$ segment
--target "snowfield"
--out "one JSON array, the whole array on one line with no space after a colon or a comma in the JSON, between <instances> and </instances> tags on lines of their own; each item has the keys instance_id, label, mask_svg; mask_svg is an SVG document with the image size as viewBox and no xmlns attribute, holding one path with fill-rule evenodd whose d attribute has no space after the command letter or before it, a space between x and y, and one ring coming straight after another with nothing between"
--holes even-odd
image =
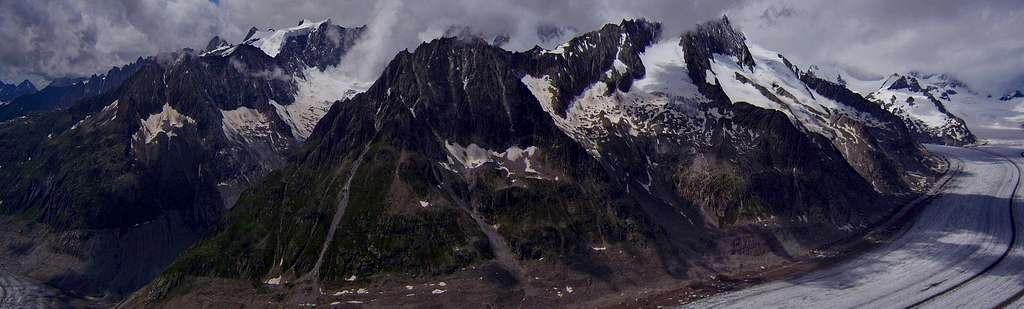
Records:
<instances>
[{"instance_id":1,"label":"snowfield","mask_svg":"<svg viewBox=\"0 0 1024 309\"><path fill-rule=\"evenodd\" d=\"M309 32L319 28L326 20L318 22L314 22L307 20L303 20L300 24L294 27L278 30L272 30L258 31L243 44L249 44L260 49L266 54L271 57L276 57L280 52L287 39L294 36L300 36L308 34Z\"/></svg>"},{"instance_id":2,"label":"snowfield","mask_svg":"<svg viewBox=\"0 0 1024 309\"><path fill-rule=\"evenodd\" d=\"M185 124L194 124L195 120L187 116L180 113L168 103L163 105L161 112L149 115L145 120L140 120L141 125L138 130L134 135L135 139L140 140L146 143L151 143L156 139L159 133L164 133L171 137L176 136L175 130L183 128Z\"/></svg>"}]
</instances>

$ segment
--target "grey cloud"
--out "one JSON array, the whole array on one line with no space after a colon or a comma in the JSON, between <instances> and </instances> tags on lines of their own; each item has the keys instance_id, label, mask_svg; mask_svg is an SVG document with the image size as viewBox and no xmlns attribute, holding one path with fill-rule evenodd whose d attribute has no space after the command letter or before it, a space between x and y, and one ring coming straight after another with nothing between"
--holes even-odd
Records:
<instances>
[{"instance_id":1,"label":"grey cloud","mask_svg":"<svg viewBox=\"0 0 1024 309\"><path fill-rule=\"evenodd\" d=\"M201 48L215 34L237 44L249 27L280 28L293 26L301 19L328 19L344 26L370 25L369 35L343 62L344 69L364 79L375 77L397 51L415 48L420 42L439 37L452 26L467 26L479 33L509 35L508 48L525 49L539 43L537 27L543 25L585 31L628 17L643 17L664 23L665 35L673 35L726 12L757 44L782 52L798 63L836 65L854 72L877 75L909 70L952 73L978 88L993 89L1024 81L1020 72L1024 71L1024 37L1013 32L1024 27L1020 0L959 1L955 0L912 0L908 1L862 0L824 1L811 0L639 1L594 0L529 0L515 1L481 0L376 1L366 0L222 0L218 6L206 0L47 0L39 1L0 1L0 70L0 79L15 80L30 76L35 81L67 75L89 75L135 58L184 47Z\"/></svg>"},{"instance_id":2,"label":"grey cloud","mask_svg":"<svg viewBox=\"0 0 1024 309\"><path fill-rule=\"evenodd\" d=\"M229 63L232 67L240 73L246 75L258 78L286 81L290 81L292 77L279 67L275 66L268 70L252 71L242 62L232 58Z\"/></svg>"},{"instance_id":3,"label":"grey cloud","mask_svg":"<svg viewBox=\"0 0 1024 309\"><path fill-rule=\"evenodd\" d=\"M41 81L68 75L87 75L101 72L112 66L128 62L136 58L185 47L201 48L212 36L219 35L232 42L239 42L249 27L278 28L293 26L302 18L317 20L331 18L335 23L347 26L370 25L371 39L358 49L360 61L349 61L362 76L373 76L397 52L438 36L451 25L466 25L481 33L510 34L509 48L526 48L538 43L537 28L540 23L583 30L592 29L625 17L645 17L664 21L668 24L689 25L720 14L732 1L703 2L662 0L639 3L605 0L575 0L561 1L539 0L511 1L481 0L395 1L350 0L346 1L313 0L305 1L273 0L222 0L218 6L206 0L44 0L40 1L0 1L0 40L11 44L0 44L0 79L11 80L26 78Z\"/></svg>"},{"instance_id":4,"label":"grey cloud","mask_svg":"<svg viewBox=\"0 0 1024 309\"><path fill-rule=\"evenodd\" d=\"M518 50L527 49L539 43L538 27L542 25L583 30L595 29L608 22L617 22L624 18L644 17L664 22L668 30L680 32L701 21L718 16L737 1L673 1L669 0L636 2L604 0L569 0L561 1L539 0L509 1L486 0L400 1L312 1L290 6L283 0L273 0L257 5L250 1L225 0L220 4L236 25L254 24L262 28L274 25L292 25L298 17L317 19L332 18L336 23L349 26L369 25L369 34L343 62L343 66L362 79L373 78L398 51L414 48L421 42L439 37L452 26L466 26L479 33L494 35L509 35L509 41L502 46Z\"/></svg>"},{"instance_id":5,"label":"grey cloud","mask_svg":"<svg viewBox=\"0 0 1024 309\"><path fill-rule=\"evenodd\" d=\"M754 0L730 9L729 14L751 40L767 48L780 51L796 62L803 65L818 64L832 65L865 75L879 75L912 70L927 72L948 73L963 80L979 91L998 93L1021 86L1021 78L1024 74L1024 39L1019 29L1024 29L1024 4L1018 0L1002 1L985 1L921 0L899 1L876 0L824 1L805 0L774 1Z\"/></svg>"},{"instance_id":6,"label":"grey cloud","mask_svg":"<svg viewBox=\"0 0 1024 309\"><path fill-rule=\"evenodd\" d=\"M0 1L0 43L0 79L15 79L27 78L37 81L49 80L68 75L89 75L105 71L115 65L127 63L140 56L146 56L187 46L198 45L223 29L226 24L225 19L218 15L212 4L204 0L98 0L88 1L66 0L43 0L39 1Z\"/></svg>"}]
</instances>

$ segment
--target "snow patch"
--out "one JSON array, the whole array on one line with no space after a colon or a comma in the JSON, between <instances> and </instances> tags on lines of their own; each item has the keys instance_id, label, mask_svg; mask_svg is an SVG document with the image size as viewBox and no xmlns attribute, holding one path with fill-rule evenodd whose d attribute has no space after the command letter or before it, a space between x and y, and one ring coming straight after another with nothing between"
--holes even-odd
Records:
<instances>
[{"instance_id":1,"label":"snow patch","mask_svg":"<svg viewBox=\"0 0 1024 309\"><path fill-rule=\"evenodd\" d=\"M176 136L175 130L182 128L187 124L194 124L195 120L187 116L180 113L166 102L159 113L150 115L145 119L140 121L141 125L134 136L146 143L151 143L157 137L159 133L164 133L170 137Z\"/></svg>"},{"instance_id":2,"label":"snow patch","mask_svg":"<svg viewBox=\"0 0 1024 309\"><path fill-rule=\"evenodd\" d=\"M270 120L264 115L257 110L243 106L232 110L221 110L222 118L222 129L225 135L231 139L237 141L245 141L250 142L258 138L267 137L271 134Z\"/></svg>"},{"instance_id":3,"label":"snow patch","mask_svg":"<svg viewBox=\"0 0 1024 309\"><path fill-rule=\"evenodd\" d=\"M452 143L445 141L445 147L449 155L449 166L454 165L457 163L466 169L475 169L487 163L496 163L499 169L507 170L511 175L517 172L522 172L526 174L539 174L533 162L537 153L538 148L534 146L529 146L524 149L514 145L501 152L485 149L475 144L470 144L464 147L458 144Z\"/></svg>"},{"instance_id":4,"label":"snow patch","mask_svg":"<svg viewBox=\"0 0 1024 309\"><path fill-rule=\"evenodd\" d=\"M320 27L320 25L326 22L327 20L315 23L305 20L297 26L280 30L274 30L258 31L248 40L242 43L259 48L266 54L271 57L276 57L280 52L289 37L307 35L312 31Z\"/></svg>"},{"instance_id":5,"label":"snow patch","mask_svg":"<svg viewBox=\"0 0 1024 309\"><path fill-rule=\"evenodd\" d=\"M705 75L705 83L712 85L717 85L717 79L715 73L710 70L706 70Z\"/></svg>"},{"instance_id":6,"label":"snow patch","mask_svg":"<svg viewBox=\"0 0 1024 309\"><path fill-rule=\"evenodd\" d=\"M736 57L719 54L715 54L711 65L723 90L732 102L743 102L763 108L783 112L798 127L832 138L835 143L843 142L835 138L838 134L828 120L832 114L841 113L868 125L879 126L884 125L872 116L825 97L807 87L776 52L765 49L753 44L747 43L755 64L753 69L739 65ZM763 93L762 89L769 93Z\"/></svg>"},{"instance_id":7,"label":"snow patch","mask_svg":"<svg viewBox=\"0 0 1024 309\"><path fill-rule=\"evenodd\" d=\"M317 123L326 113L335 101L347 99L369 88L370 83L364 82L352 77L335 66L322 71L316 68L309 68L304 71L305 78L297 80L298 89L293 104L283 105L271 99L271 103L280 117L288 124L294 137L301 141L308 137Z\"/></svg>"},{"instance_id":8,"label":"snow patch","mask_svg":"<svg viewBox=\"0 0 1024 309\"><path fill-rule=\"evenodd\" d=\"M543 53L547 54L560 55L564 53L566 49L570 46L570 42L565 42L557 47L553 50L548 50Z\"/></svg>"},{"instance_id":9,"label":"snow patch","mask_svg":"<svg viewBox=\"0 0 1024 309\"><path fill-rule=\"evenodd\" d=\"M282 277L280 276L279 276L265 280L264 283L272 285L280 285L282 281Z\"/></svg>"},{"instance_id":10,"label":"snow patch","mask_svg":"<svg viewBox=\"0 0 1024 309\"><path fill-rule=\"evenodd\" d=\"M647 48L644 53L640 54L640 58L645 68L645 77L634 82L633 86L638 90L651 93L664 93L672 96L691 97L699 97L699 90L689 77L682 48L675 42L671 40L664 40Z\"/></svg>"}]
</instances>

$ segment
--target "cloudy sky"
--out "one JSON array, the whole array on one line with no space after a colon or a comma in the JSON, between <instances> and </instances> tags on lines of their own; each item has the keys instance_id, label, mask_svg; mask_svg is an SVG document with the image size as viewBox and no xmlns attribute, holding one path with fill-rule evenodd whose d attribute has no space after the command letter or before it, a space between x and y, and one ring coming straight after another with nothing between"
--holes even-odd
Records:
<instances>
[{"instance_id":1,"label":"cloudy sky","mask_svg":"<svg viewBox=\"0 0 1024 309\"><path fill-rule=\"evenodd\" d=\"M537 43L536 26L542 24L586 30L627 17L644 17L665 23L666 34L679 33L702 21L727 14L755 43L783 53L800 65L819 64L836 66L866 77L911 70L952 73L981 91L998 92L1024 85L1024 34L1024 2L1017 0L909 0L901 1L879 0L740 0L714 1L652 0L648 1L582 0L525 0L513 1L479 0L376 1L370 0L219 0L40 0L34 1L0 0L0 79L7 81L27 79L42 83L57 77L95 74L137 58L184 47L201 48L215 34L237 43L250 27L275 28L293 26L301 19L330 19L345 26L370 25L371 37L360 49L359 74L373 77L394 53L439 35L451 24L462 24L486 33L511 33L510 48L524 48Z\"/></svg>"}]
</instances>

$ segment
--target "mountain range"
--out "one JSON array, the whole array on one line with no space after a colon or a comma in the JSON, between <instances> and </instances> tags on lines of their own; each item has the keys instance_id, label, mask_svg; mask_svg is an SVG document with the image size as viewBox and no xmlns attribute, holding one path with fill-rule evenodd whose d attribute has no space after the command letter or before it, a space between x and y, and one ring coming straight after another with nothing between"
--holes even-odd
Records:
<instances>
[{"instance_id":1,"label":"mountain range","mask_svg":"<svg viewBox=\"0 0 1024 309\"><path fill-rule=\"evenodd\" d=\"M430 302L433 294L456 293L481 303L565 304L563 296L586 297L622 288L641 275L653 282L701 276L743 267L752 260L773 264L873 224L897 208L886 197L908 196L922 190L941 165L916 142L902 120L842 86L800 70L779 54L752 45L724 19L700 25L691 32L663 37L659 23L631 19L580 35L554 50L507 51L477 38L443 38L422 44L413 51L399 53L367 91L335 103L288 162L244 194L218 231L181 255L164 274L134 296L127 304L175 306L275 303L326 303L355 294L356 301L375 301L380 305ZM243 290L232 297L203 298L215 289L255 285L269 289ZM408 292L433 286L423 280L437 277L449 281L429 292Z\"/></svg>"},{"instance_id":2,"label":"mountain range","mask_svg":"<svg viewBox=\"0 0 1024 309\"><path fill-rule=\"evenodd\" d=\"M0 80L0 102L0 107L7 105L11 101L21 96L33 93L37 91L37 89L34 84L27 80L25 80L18 84L8 84Z\"/></svg>"},{"instance_id":3,"label":"mountain range","mask_svg":"<svg viewBox=\"0 0 1024 309\"><path fill-rule=\"evenodd\" d=\"M0 265L75 294L117 302L126 307L267 306L353 302L381 305L436 305L438 294L456 295L464 303L560 306L670 282L733 273L784 263L876 224L926 190L946 165L920 143L969 144L979 142L958 112L966 98L982 97L948 75L895 74L882 81L862 81L817 67L800 68L779 53L755 45L723 17L682 33L665 33L657 21L627 20L577 35L553 49L505 50L503 36L485 38L469 29L453 27L444 36L397 54L373 83L358 82L338 68L368 29L305 20L286 29L252 29L236 44L215 36L201 52L187 49L145 58L88 79L55 83L0 107L0 240ZM541 27L544 37L563 37L569 30Z\"/></svg>"},{"instance_id":4,"label":"mountain range","mask_svg":"<svg viewBox=\"0 0 1024 309\"><path fill-rule=\"evenodd\" d=\"M78 294L119 298L148 282L179 253L215 227L243 189L283 163L288 151L301 143L332 100L350 94L319 89L314 81L322 68L335 65L365 28L344 28L326 21L319 23L304 23L294 29L260 32L267 37L281 38L274 46L250 40L227 49L199 53L187 50L145 58L108 74L73 83L48 87L39 93L16 99L10 106L55 94L61 99L45 101L60 106L65 98L97 92L66 107L0 123L0 139L5 147L0 152L0 201L5 218L12 223L5 231L6 261L17 260L18 264L6 265ZM120 85L103 92L102 80L112 80L121 79ZM277 48L274 57L264 52L266 48ZM328 100L322 96L339 95Z\"/></svg>"}]
</instances>

